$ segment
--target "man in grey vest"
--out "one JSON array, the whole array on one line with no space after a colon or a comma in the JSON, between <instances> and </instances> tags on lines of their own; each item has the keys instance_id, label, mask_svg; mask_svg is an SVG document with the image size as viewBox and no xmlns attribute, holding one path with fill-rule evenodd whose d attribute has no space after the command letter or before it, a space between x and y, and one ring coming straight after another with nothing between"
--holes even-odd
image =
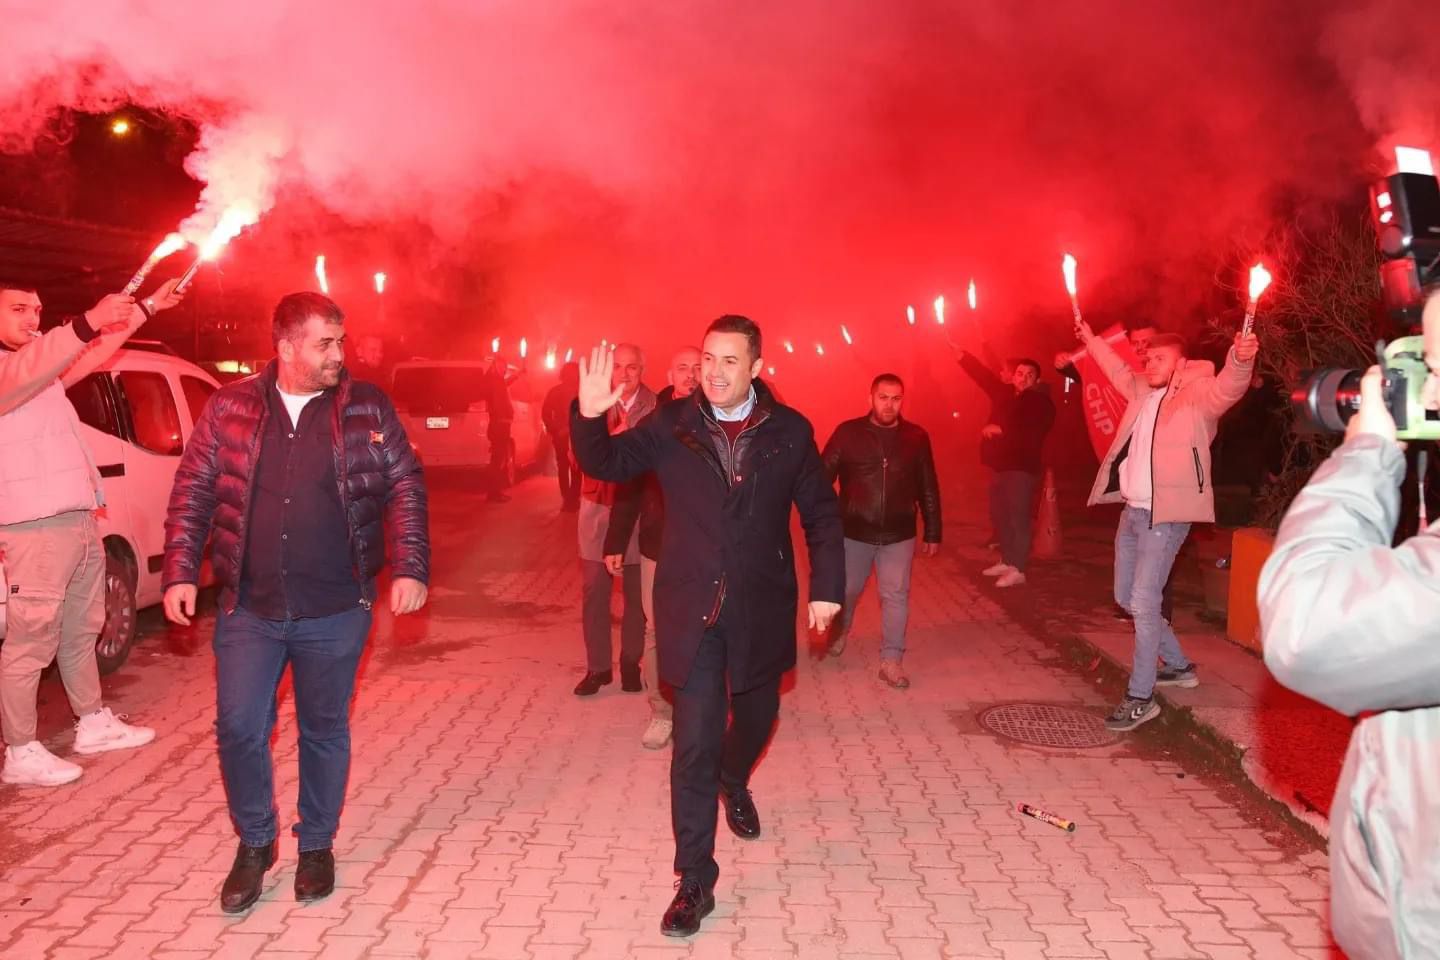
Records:
<instances>
[{"instance_id":1,"label":"man in grey vest","mask_svg":"<svg viewBox=\"0 0 1440 960\"><path fill-rule=\"evenodd\" d=\"M50 753L37 739L36 698L41 671L56 659L70 704L77 718L74 750L83 755L140 746L153 740L154 730L125 724L103 705L94 645L104 621L104 554L94 514L103 501L99 475L81 436L79 419L64 390L104 363L154 313L179 303L172 280L140 304L128 296L109 294L85 315L40 334L41 301L34 287L0 280L0 556L9 586L6 636L0 651L0 720L6 745L2 780L12 784L53 786L79 779L83 769Z\"/></svg>"}]
</instances>

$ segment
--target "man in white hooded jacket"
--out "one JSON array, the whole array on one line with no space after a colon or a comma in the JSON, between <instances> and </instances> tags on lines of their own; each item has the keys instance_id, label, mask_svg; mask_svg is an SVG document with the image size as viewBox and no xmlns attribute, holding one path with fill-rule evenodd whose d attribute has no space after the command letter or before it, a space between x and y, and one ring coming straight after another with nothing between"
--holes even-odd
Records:
<instances>
[{"instance_id":1,"label":"man in white hooded jacket","mask_svg":"<svg viewBox=\"0 0 1440 960\"><path fill-rule=\"evenodd\" d=\"M1350 956L1370 960L1408 960L1436 956L1440 946L1440 528L1433 526L1392 548L1406 464L1394 421L1384 403L1380 370L1373 368L1362 379L1360 408L1349 422L1345 440L1296 497L1278 531L1274 549L1262 572L1258 592L1266 664L1281 684L1347 715L1362 717L1354 729L1332 806L1330 836L1332 923L1335 938ZM1440 410L1440 296L1438 292L1426 303L1424 359L1430 371L1421 396L1427 410Z\"/></svg>"}]
</instances>

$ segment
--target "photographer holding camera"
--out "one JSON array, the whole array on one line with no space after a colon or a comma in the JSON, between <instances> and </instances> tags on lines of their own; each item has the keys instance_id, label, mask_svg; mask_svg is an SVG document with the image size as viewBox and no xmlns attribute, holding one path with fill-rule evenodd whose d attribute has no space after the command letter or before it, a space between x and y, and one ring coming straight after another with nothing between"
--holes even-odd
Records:
<instances>
[{"instance_id":1,"label":"photographer holding camera","mask_svg":"<svg viewBox=\"0 0 1440 960\"><path fill-rule=\"evenodd\" d=\"M1266 664L1281 684L1347 715L1363 717L1354 729L1331 811L1332 924L1336 941L1355 958L1410 958L1432 956L1440 943L1440 615L1440 527L1432 527L1392 548L1406 463L1379 366L1370 368L1360 381L1358 408L1345 427L1345 441L1316 472L1295 499L1281 525L1258 587ZM1440 292L1435 292L1424 307L1424 365L1429 369L1418 399L1426 411L1440 410Z\"/></svg>"}]
</instances>

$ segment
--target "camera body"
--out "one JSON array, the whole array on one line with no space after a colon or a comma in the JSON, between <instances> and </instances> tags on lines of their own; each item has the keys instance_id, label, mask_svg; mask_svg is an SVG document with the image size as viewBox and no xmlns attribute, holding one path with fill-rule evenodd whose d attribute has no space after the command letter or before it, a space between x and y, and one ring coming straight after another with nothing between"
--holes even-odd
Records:
<instances>
[{"instance_id":1,"label":"camera body","mask_svg":"<svg viewBox=\"0 0 1440 960\"><path fill-rule=\"evenodd\" d=\"M1421 401L1421 392L1429 372L1423 356L1424 340L1423 336L1407 336L1376 347L1384 377L1383 393L1386 405L1396 424L1398 440L1440 440L1440 415L1426 409ZM1292 392L1291 403L1297 413L1297 423L1302 432L1321 433L1339 433L1344 431L1350 418L1359 408L1361 370L1330 368L1317 371L1301 382Z\"/></svg>"},{"instance_id":2,"label":"camera body","mask_svg":"<svg viewBox=\"0 0 1440 960\"><path fill-rule=\"evenodd\" d=\"M1381 255L1380 292L1392 327L1410 334L1376 346L1377 361L1384 371L1384 398L1402 440L1440 440L1440 418L1421 404L1421 390L1430 372L1424 360L1424 336L1416 335L1427 296L1440 291L1440 187L1428 152L1402 146L1396 150L1399 171L1370 187L1370 207ZM1310 373L1292 390L1290 400L1300 432L1341 433L1359 406L1361 370L1331 368ZM1440 338L1440 331L1430 331L1431 338Z\"/></svg>"}]
</instances>

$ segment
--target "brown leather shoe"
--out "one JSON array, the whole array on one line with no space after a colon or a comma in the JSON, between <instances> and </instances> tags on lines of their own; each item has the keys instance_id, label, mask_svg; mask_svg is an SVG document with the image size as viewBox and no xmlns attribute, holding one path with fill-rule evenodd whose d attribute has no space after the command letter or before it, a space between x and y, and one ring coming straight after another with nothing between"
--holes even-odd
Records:
<instances>
[{"instance_id":1,"label":"brown leather shoe","mask_svg":"<svg viewBox=\"0 0 1440 960\"><path fill-rule=\"evenodd\" d=\"M275 864L277 843L273 840L269 845L258 847L247 846L242 842L239 846L231 869L222 886L220 905L223 912L231 914L241 913L249 909L258 899L262 890L264 874Z\"/></svg>"},{"instance_id":2,"label":"brown leather shoe","mask_svg":"<svg viewBox=\"0 0 1440 960\"><path fill-rule=\"evenodd\" d=\"M311 901L321 899L333 892L335 880L335 862L332 849L327 848L319 850L300 852L294 881L295 897L297 901Z\"/></svg>"}]
</instances>

